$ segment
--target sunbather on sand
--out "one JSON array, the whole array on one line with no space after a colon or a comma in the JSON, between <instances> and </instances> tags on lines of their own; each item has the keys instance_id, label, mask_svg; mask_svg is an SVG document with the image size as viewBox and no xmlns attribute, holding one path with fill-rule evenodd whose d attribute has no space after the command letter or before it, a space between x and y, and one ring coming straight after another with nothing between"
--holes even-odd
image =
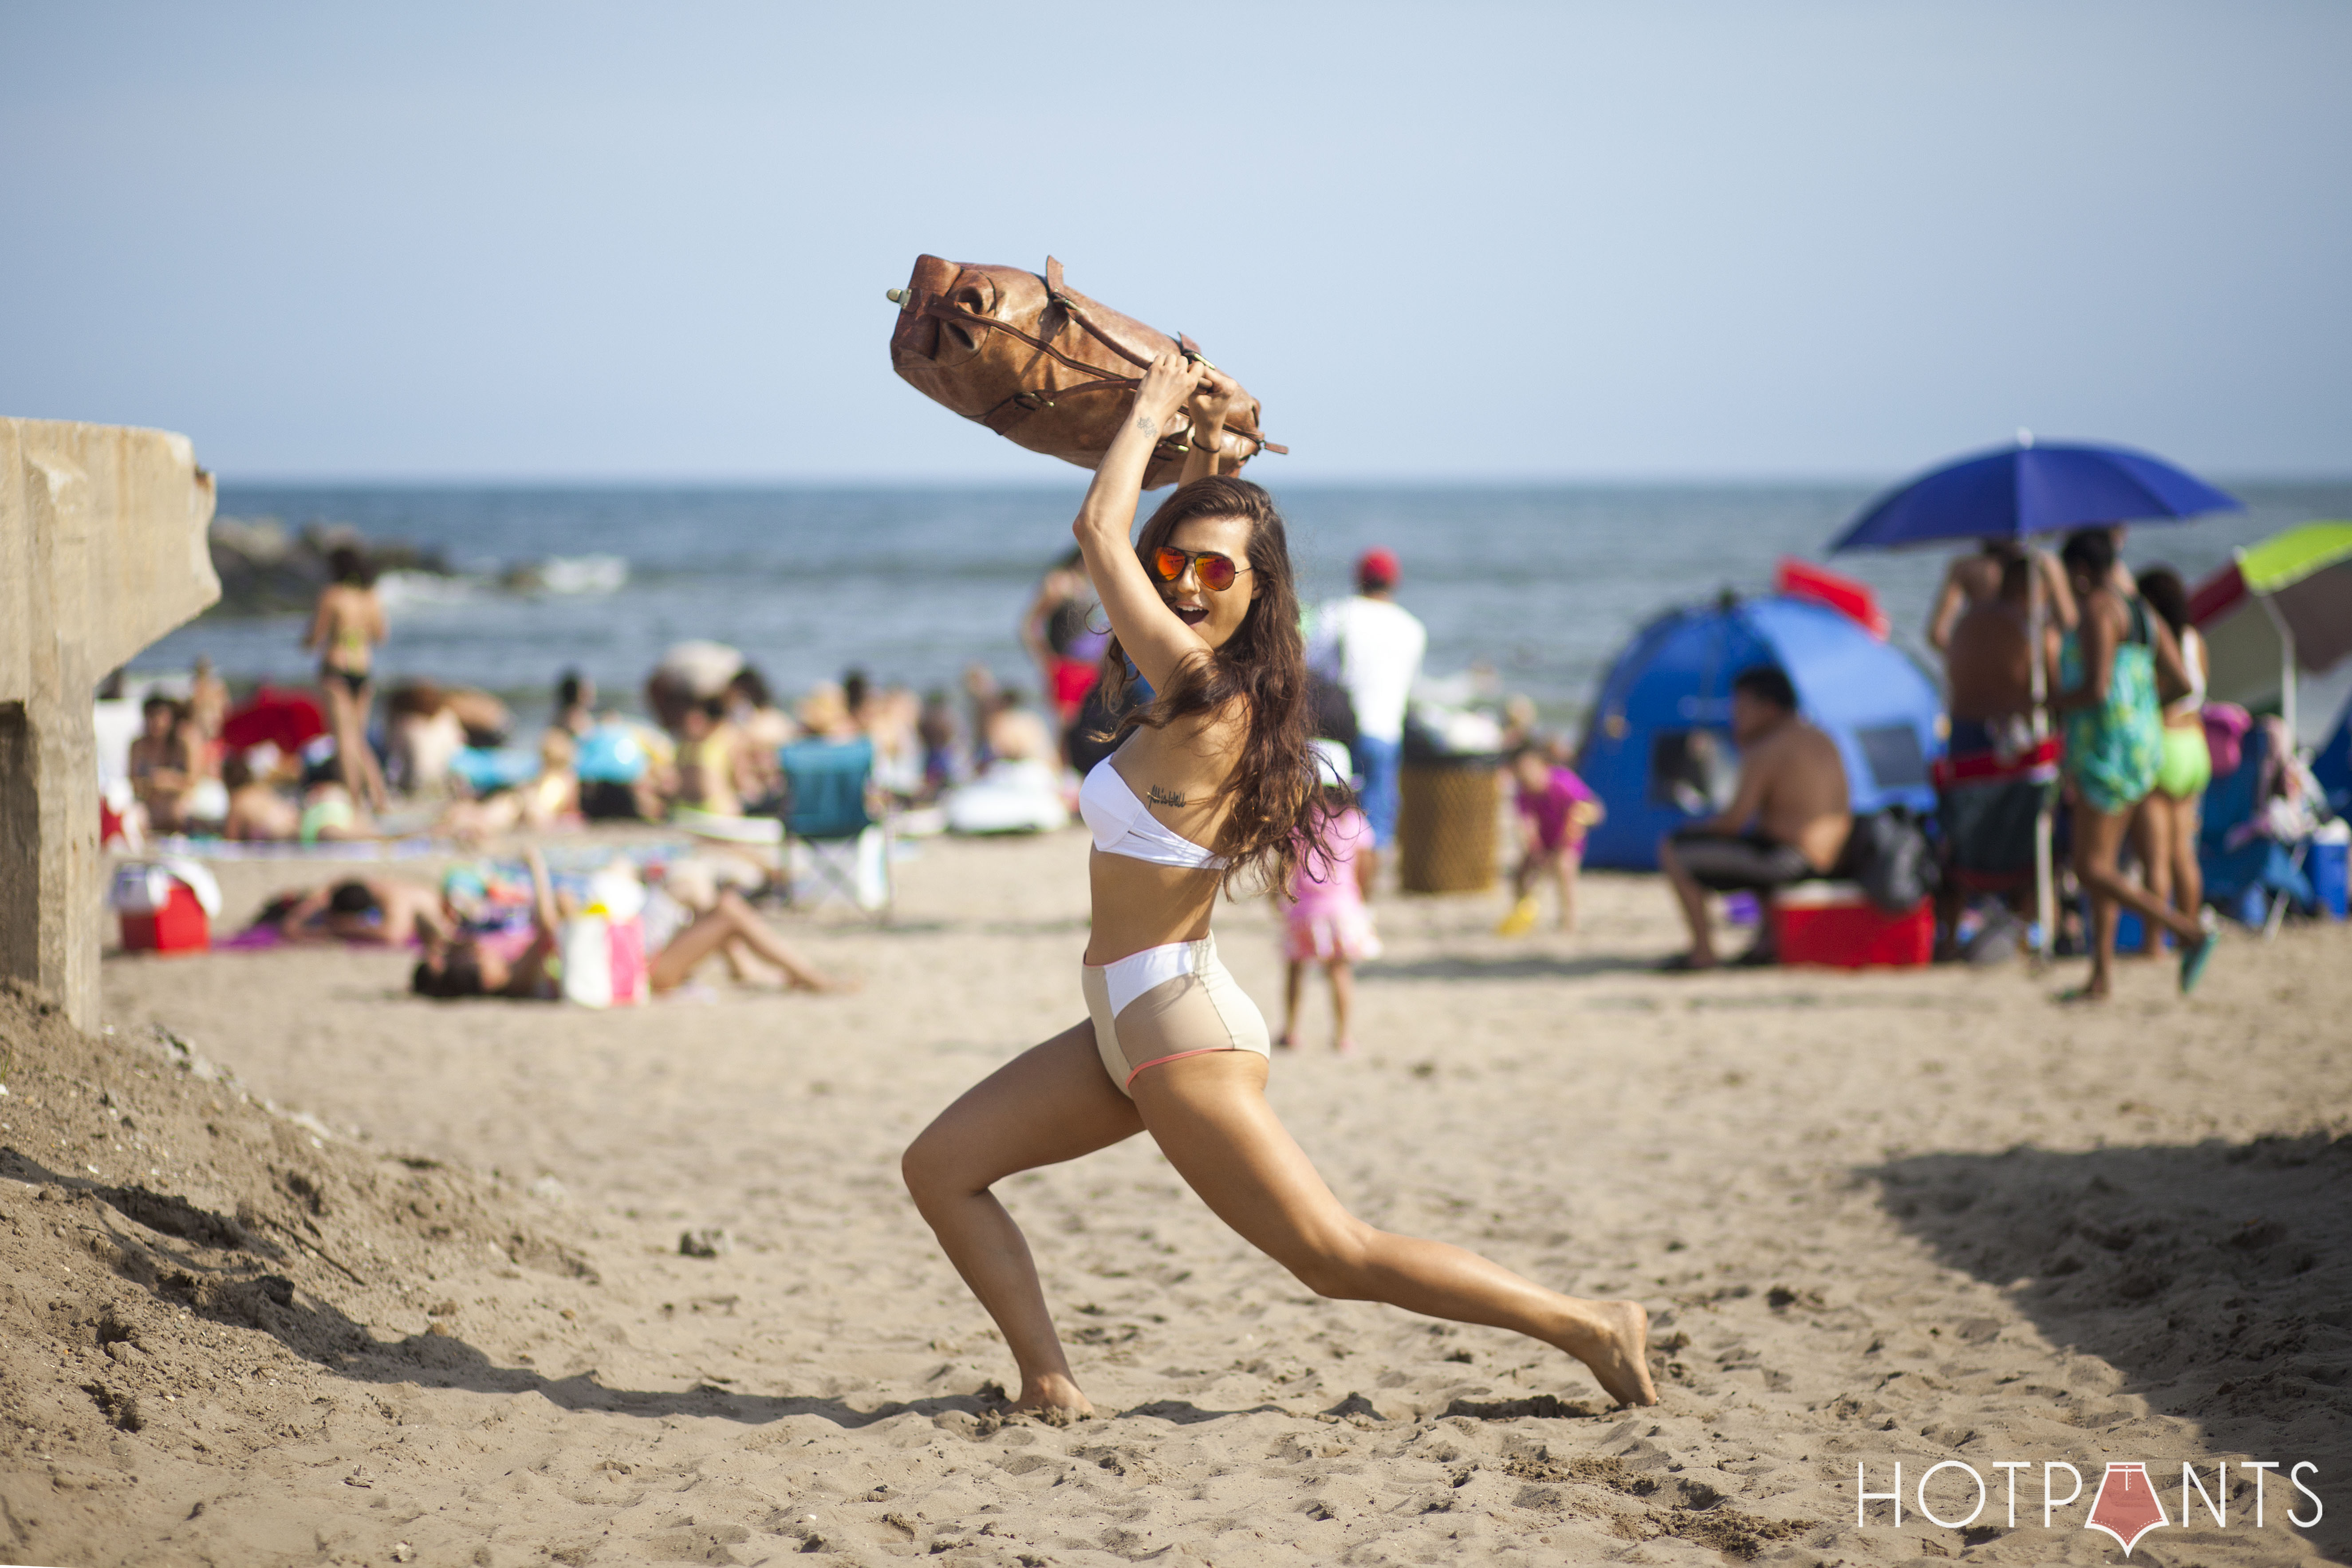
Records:
<instances>
[{"instance_id":1,"label":"sunbather on sand","mask_svg":"<svg viewBox=\"0 0 2352 1568\"><path fill-rule=\"evenodd\" d=\"M445 938L455 929L436 890L396 879L349 879L315 889L288 892L270 901L254 924L276 927L289 942L331 941L393 947Z\"/></svg>"},{"instance_id":2,"label":"sunbather on sand","mask_svg":"<svg viewBox=\"0 0 2352 1568\"><path fill-rule=\"evenodd\" d=\"M467 934L427 942L424 956L411 975L412 991L438 999L486 995L554 1001L562 993L548 966L558 952L564 915L538 850L526 852L533 884L533 920L529 931L506 934ZM656 995L678 988L706 959L724 952L732 959L749 954L784 973L789 988L820 992L853 989L855 983L837 979L816 968L770 930L747 902L730 889L719 893L713 906L670 937L652 957L646 970L649 987Z\"/></svg>"},{"instance_id":3,"label":"sunbather on sand","mask_svg":"<svg viewBox=\"0 0 2352 1568\"><path fill-rule=\"evenodd\" d=\"M149 826L158 833L181 832L187 827L186 806L199 773L199 763L182 705L168 698L153 694L142 705L143 731L129 749L129 772L134 792L146 811Z\"/></svg>"},{"instance_id":4,"label":"sunbather on sand","mask_svg":"<svg viewBox=\"0 0 2352 1568\"><path fill-rule=\"evenodd\" d=\"M757 789L757 778L744 778L741 736L728 718L724 698L710 698L689 707L682 719L677 756L678 802L715 816L742 816L745 787Z\"/></svg>"},{"instance_id":5,"label":"sunbather on sand","mask_svg":"<svg viewBox=\"0 0 2352 1568\"><path fill-rule=\"evenodd\" d=\"M573 768L576 746L567 732L551 728L541 738L540 748L541 772L537 777L478 799L454 802L443 811L436 826L464 843L475 844L519 827L536 830L551 827L579 815L579 781Z\"/></svg>"},{"instance_id":6,"label":"sunbather on sand","mask_svg":"<svg viewBox=\"0 0 2352 1568\"><path fill-rule=\"evenodd\" d=\"M222 779L229 796L229 809L222 829L224 837L243 841L290 841L299 836L302 814L300 808L273 785L256 778L247 761L242 755L233 754L223 763Z\"/></svg>"},{"instance_id":7,"label":"sunbather on sand","mask_svg":"<svg viewBox=\"0 0 2352 1568\"><path fill-rule=\"evenodd\" d=\"M344 785L330 782L313 785L305 795L299 819L297 837L304 844L367 841L383 837L373 820L354 801Z\"/></svg>"}]
</instances>

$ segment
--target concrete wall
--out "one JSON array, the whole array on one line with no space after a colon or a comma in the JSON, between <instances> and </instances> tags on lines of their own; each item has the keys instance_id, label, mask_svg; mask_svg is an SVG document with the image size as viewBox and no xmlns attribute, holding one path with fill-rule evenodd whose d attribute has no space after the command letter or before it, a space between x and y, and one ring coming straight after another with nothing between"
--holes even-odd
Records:
<instances>
[{"instance_id":1,"label":"concrete wall","mask_svg":"<svg viewBox=\"0 0 2352 1568\"><path fill-rule=\"evenodd\" d=\"M77 1026L98 1024L98 958L102 920L91 710L96 683L157 637L202 611L220 595L205 542L215 499L212 477L196 466L189 439L165 431L0 417L0 975L28 980L62 1004Z\"/></svg>"}]
</instances>

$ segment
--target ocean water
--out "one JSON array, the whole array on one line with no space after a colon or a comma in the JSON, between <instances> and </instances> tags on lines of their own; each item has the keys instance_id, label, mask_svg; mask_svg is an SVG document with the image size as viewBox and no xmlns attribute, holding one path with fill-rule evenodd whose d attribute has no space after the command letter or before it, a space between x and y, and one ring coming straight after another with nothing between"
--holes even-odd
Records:
<instances>
[{"instance_id":1,"label":"ocean water","mask_svg":"<svg viewBox=\"0 0 2352 1568\"><path fill-rule=\"evenodd\" d=\"M564 668L580 668L625 707L667 645L692 637L735 644L786 694L861 667L877 681L950 687L972 661L1034 692L1037 684L1016 635L1041 572L1066 548L1084 476L1034 489L223 485L221 516L354 524L370 537L397 536L439 551L464 574L456 581L386 580L393 630L381 669L496 690L533 716ZM1578 721L1607 662L1638 626L1663 610L1730 591L1764 592L1782 555L1826 562L1825 547L1874 492L1864 485L1277 488L1307 601L1346 593L1352 559L1373 543L1393 548L1403 562L1400 600L1429 626L1428 672L1441 676L1490 665L1502 691L1529 693L1552 723ZM2193 582L2242 544L2312 518L2352 516L2352 484L2229 484L2249 510L2189 524L2135 529L2126 552L2137 564L2168 560ZM310 680L299 615L236 616L216 609L162 640L133 662L140 670L182 669L203 653L233 679ZM1928 664L1920 630L1947 550L1843 556L1830 564L1873 584L1895 624L1895 639ZM498 579L526 563L561 591L510 592Z\"/></svg>"}]
</instances>

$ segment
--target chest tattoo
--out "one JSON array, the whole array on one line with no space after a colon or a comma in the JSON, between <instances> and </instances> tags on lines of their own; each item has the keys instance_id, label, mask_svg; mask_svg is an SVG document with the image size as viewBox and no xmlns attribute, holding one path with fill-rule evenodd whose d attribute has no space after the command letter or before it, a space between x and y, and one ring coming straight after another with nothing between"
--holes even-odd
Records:
<instances>
[{"instance_id":1,"label":"chest tattoo","mask_svg":"<svg viewBox=\"0 0 2352 1568\"><path fill-rule=\"evenodd\" d=\"M1184 793L1168 791L1155 784L1148 787L1147 797L1150 803L1173 807L1181 807L1187 803Z\"/></svg>"}]
</instances>

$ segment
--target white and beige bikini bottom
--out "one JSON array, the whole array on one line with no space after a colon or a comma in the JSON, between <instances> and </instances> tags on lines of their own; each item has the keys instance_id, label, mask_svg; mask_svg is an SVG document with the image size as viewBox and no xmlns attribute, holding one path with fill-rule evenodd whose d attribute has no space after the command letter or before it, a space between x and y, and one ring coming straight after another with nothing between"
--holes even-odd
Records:
<instances>
[{"instance_id":1,"label":"white and beige bikini bottom","mask_svg":"<svg viewBox=\"0 0 2352 1568\"><path fill-rule=\"evenodd\" d=\"M1213 936L1198 941L1154 946L1104 965L1082 965L1082 982L1103 1066L1124 1094L1145 1068L1186 1057L1218 1051L1244 1050L1270 1058L1270 1036L1263 1016L1217 958Z\"/></svg>"}]
</instances>

